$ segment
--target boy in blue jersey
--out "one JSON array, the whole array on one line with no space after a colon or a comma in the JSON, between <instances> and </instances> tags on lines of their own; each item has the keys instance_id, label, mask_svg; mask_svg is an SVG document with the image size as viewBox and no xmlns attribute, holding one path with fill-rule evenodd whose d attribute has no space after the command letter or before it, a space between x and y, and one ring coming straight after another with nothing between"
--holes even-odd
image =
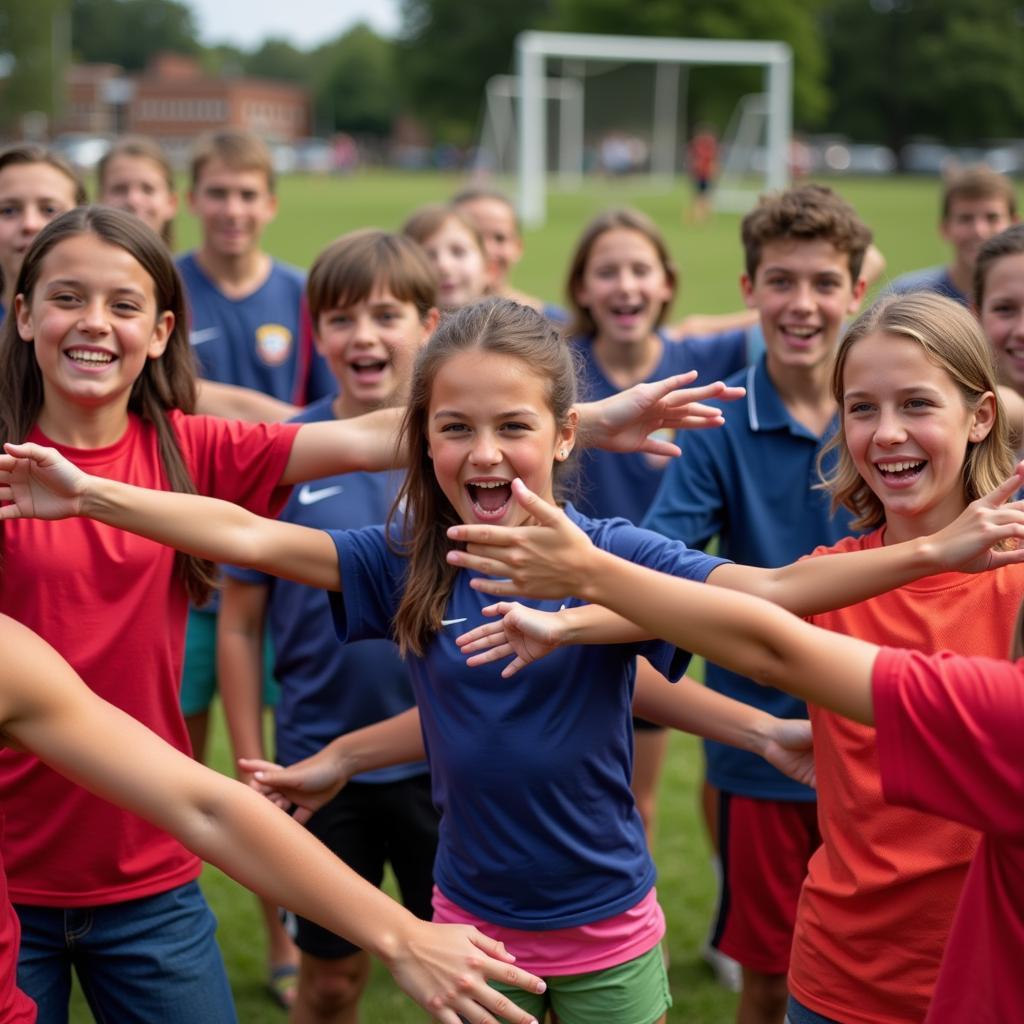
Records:
<instances>
[{"instance_id":1,"label":"boy in blue jersey","mask_svg":"<svg viewBox=\"0 0 1024 1024\"><path fill-rule=\"evenodd\" d=\"M340 646L335 638L328 602L322 591L251 571L229 569L223 593L218 642L222 695L236 757L264 757L261 715L261 654L265 631L272 637L281 694L276 710L276 759L290 765L316 753L341 734L400 713L414 704L407 670L392 641L367 640ZM414 355L438 322L435 276L425 255L411 239L367 229L344 236L322 252L309 272L308 293L317 346L337 381L339 395L314 402L294 418L301 423L350 417L404 401ZM379 886L387 863L392 866L407 908L429 920L438 822L424 762L370 772L357 777L310 820L309 827L334 852L366 878ZM370 966L368 954L312 922L298 918L293 931L300 951L300 970L292 1021L298 1024L343 1024L355 1020ZM397 474L351 473L306 484L295 491L279 518L310 527L353 529L384 522L400 481Z\"/></svg>"},{"instance_id":2,"label":"boy in blue jersey","mask_svg":"<svg viewBox=\"0 0 1024 1024\"><path fill-rule=\"evenodd\" d=\"M207 392L203 410L231 417L281 419L308 402L335 392L335 383L322 358L314 351L301 271L272 259L261 247L262 234L276 214L275 176L270 152L258 137L232 129L200 137L192 151L189 205L202 226L200 247L176 260L186 291L190 322L190 338L201 378L243 389L244 412L228 391ZM195 757L204 760L210 706L217 687L216 656L217 599L190 612L180 699ZM288 1004L294 987L295 951L277 921L275 908L264 907L270 939L270 985L277 1001ZM264 699L269 706L276 702L276 686L267 668Z\"/></svg>"},{"instance_id":3,"label":"boy in blue jersey","mask_svg":"<svg viewBox=\"0 0 1024 1024\"><path fill-rule=\"evenodd\" d=\"M741 224L746 267L740 285L747 305L758 310L766 346L765 355L729 381L747 387L746 398L732 405L724 428L684 438L684 456L668 466L644 525L696 547L705 545L717 534L723 556L763 567L782 566L822 544L831 544L849 533L847 514L831 515L827 495L814 491L817 455L835 427L836 410L830 394L830 363L845 317L854 311L863 294L862 261L872 236L851 208L828 188L806 185L763 199ZM787 969L798 896L808 859L819 842L813 791L787 778L757 758L709 740L705 744L708 782L720 793L717 826L723 881L719 911L712 935L712 946L741 963L744 975L738 1021L781 1024L785 1017ZM807 717L801 702L710 664L706 682L714 689L785 718Z\"/></svg>"},{"instance_id":4,"label":"boy in blue jersey","mask_svg":"<svg viewBox=\"0 0 1024 1024\"><path fill-rule=\"evenodd\" d=\"M1013 182L1005 176L983 166L968 168L949 177L944 184L942 195L940 234L953 248L951 263L906 273L892 281L891 290L895 292L932 291L970 307L972 302L974 266L978 251L984 242L1017 221L1016 194Z\"/></svg>"}]
</instances>

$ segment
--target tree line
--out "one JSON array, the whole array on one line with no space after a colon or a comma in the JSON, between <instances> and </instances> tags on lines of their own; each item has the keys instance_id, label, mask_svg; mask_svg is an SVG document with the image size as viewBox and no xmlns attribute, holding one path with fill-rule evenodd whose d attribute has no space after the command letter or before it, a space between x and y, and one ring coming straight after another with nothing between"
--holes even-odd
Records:
<instances>
[{"instance_id":1,"label":"tree line","mask_svg":"<svg viewBox=\"0 0 1024 1024\"><path fill-rule=\"evenodd\" d=\"M8 115L27 108L51 111L58 100L53 87L62 60L109 61L133 71L142 69L156 52L170 50L195 56L210 74L262 76L300 82L312 91L316 131L386 136L399 112L416 117L440 140L469 143L477 133L484 85L492 75L514 70L514 38L525 29L701 38L781 39L794 50L794 123L802 131L833 132L898 147L913 136L930 135L952 144L1019 136L1024 109L1024 0L843 0L647 0L639 5L617 0L401 0L401 30L396 38L384 38L362 23L306 52L281 39L268 39L250 52L230 46L202 46L191 10L177 0L0 0L0 47L8 52L3 108ZM758 89L759 76L741 69L709 69L686 95L688 122L704 120L723 126L739 95Z\"/></svg>"}]
</instances>

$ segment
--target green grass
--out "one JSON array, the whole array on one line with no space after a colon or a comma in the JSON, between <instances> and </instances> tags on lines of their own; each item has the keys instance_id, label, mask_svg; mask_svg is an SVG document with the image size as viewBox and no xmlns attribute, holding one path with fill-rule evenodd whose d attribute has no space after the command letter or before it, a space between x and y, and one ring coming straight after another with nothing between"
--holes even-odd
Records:
<instances>
[{"instance_id":1,"label":"green grass","mask_svg":"<svg viewBox=\"0 0 1024 1024\"><path fill-rule=\"evenodd\" d=\"M549 224L526 236L526 257L514 276L517 287L561 303L563 274L575 240L587 218L610 205L635 205L651 215L661 227L680 267L682 287L673 314L724 312L740 307L737 281L742 268L738 215L720 214L702 225L683 227L684 190L656 194L643 185L622 182L593 184L577 192L551 195ZM675 1002L669 1021L709 1024L732 1020L736 999L715 986L695 955L710 918L714 893L703 833L696 819L696 787L700 758L699 745L691 737L674 736L661 788L659 837L654 850L659 869L659 896L668 918L671 986ZM278 258L307 267L323 245L348 229L370 225L396 229L417 204L447 199L463 182L453 177L375 172L344 178L290 178L280 182L280 215L267 231L266 246ZM843 180L834 183L875 230L876 240L888 259L887 276L946 259L947 254L936 232L938 185L934 180L894 179L890 180ZM272 1006L264 992L264 947L255 899L214 869L205 871L203 886L220 920L220 936L242 1024L281 1024L286 1016ZM426 1017L399 993L384 970L376 967L365 1001L363 1019L370 1024L423 1021ZM227 771L229 760L223 727L218 723L214 736L212 764ZM184 213L178 224L179 247L190 248L197 240L194 222ZM77 1023L90 1019L79 998L71 1019Z\"/></svg>"}]
</instances>

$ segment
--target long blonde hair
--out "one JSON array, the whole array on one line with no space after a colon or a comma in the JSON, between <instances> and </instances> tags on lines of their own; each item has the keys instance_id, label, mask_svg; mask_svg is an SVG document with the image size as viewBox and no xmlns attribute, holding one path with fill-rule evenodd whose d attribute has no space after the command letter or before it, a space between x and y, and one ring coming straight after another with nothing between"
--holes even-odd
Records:
<instances>
[{"instance_id":1,"label":"long blonde hair","mask_svg":"<svg viewBox=\"0 0 1024 1024\"><path fill-rule=\"evenodd\" d=\"M996 395L996 413L992 428L983 440L968 443L962 470L964 500L971 502L997 486L1013 472L1014 461L1005 413L998 396L996 371L989 345L976 319L959 303L929 292L887 296L859 316L850 326L838 346L832 371L831 390L840 411L843 407L845 363L852 348L866 336L879 333L915 341L922 346L929 361L944 370L958 388L967 409L975 410L986 392ZM857 470L847 447L842 414L839 429L818 457L824 485L831 492L833 512L843 505L856 516L851 525L855 529L873 529L885 523L884 505ZM826 475L821 470L834 450L837 454L834 470Z\"/></svg>"},{"instance_id":2,"label":"long blonde hair","mask_svg":"<svg viewBox=\"0 0 1024 1024\"><path fill-rule=\"evenodd\" d=\"M445 317L417 359L412 377L409 400L402 427L402 440L408 455L408 471L389 515L388 534L402 539L391 543L409 559L405 586L393 627L403 655L410 651L421 657L432 634L438 630L458 569L446 562L446 554L452 545L445 535L448 527L462 522L436 480L427 444L428 413L434 381L443 365L456 354L474 350L514 357L524 362L532 372L547 383L547 403L559 427L566 423L576 399L576 367L573 353L547 319L533 309L502 298L469 305ZM562 470L564 463L555 463L555 470Z\"/></svg>"}]
</instances>

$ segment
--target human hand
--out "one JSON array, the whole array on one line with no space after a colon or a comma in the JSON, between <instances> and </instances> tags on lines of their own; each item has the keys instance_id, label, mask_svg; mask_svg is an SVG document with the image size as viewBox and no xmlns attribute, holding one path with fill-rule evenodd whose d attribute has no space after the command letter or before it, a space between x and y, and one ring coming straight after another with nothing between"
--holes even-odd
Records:
<instances>
[{"instance_id":1,"label":"human hand","mask_svg":"<svg viewBox=\"0 0 1024 1024\"><path fill-rule=\"evenodd\" d=\"M760 751L762 757L782 773L799 782L812 787L816 784L813 750L813 740L811 724L808 719L782 719L769 716L770 720L763 734L763 744Z\"/></svg>"},{"instance_id":2,"label":"human hand","mask_svg":"<svg viewBox=\"0 0 1024 1024\"><path fill-rule=\"evenodd\" d=\"M559 598L579 594L586 581L589 562L595 550L589 539L562 511L533 494L518 478L511 483L514 497L537 525L513 527L462 524L448 528L448 539L467 542L467 550L450 550L446 556L449 563L481 572L495 579L476 577L469 582L472 588L498 596L527 596L535 598Z\"/></svg>"},{"instance_id":3,"label":"human hand","mask_svg":"<svg viewBox=\"0 0 1024 1024\"><path fill-rule=\"evenodd\" d=\"M513 965L514 957L506 951L503 944L466 925L436 924L415 920L402 935L396 951L382 958L401 988L442 1024L459 1024L463 1020L479 1024L497 1024L499 1019L514 1024L537 1024L536 1019L516 1006L505 996L486 983L492 979L539 994L545 990L544 981Z\"/></svg>"},{"instance_id":4,"label":"human hand","mask_svg":"<svg viewBox=\"0 0 1024 1024\"><path fill-rule=\"evenodd\" d=\"M350 778L344 757L340 756L335 741L312 756L287 767L283 767L272 762L258 759L239 758L238 769L250 777L249 785L278 806L286 810L297 808L293 815L298 822L303 824L346 785Z\"/></svg>"},{"instance_id":5,"label":"human hand","mask_svg":"<svg viewBox=\"0 0 1024 1024\"><path fill-rule=\"evenodd\" d=\"M501 617L499 621L484 624L455 638L462 653L471 655L466 664L473 667L510 657L514 659L502 669L501 676L507 679L527 665L545 656L565 641L559 613L531 609L516 602L500 602L483 608L483 615Z\"/></svg>"},{"instance_id":6,"label":"human hand","mask_svg":"<svg viewBox=\"0 0 1024 1024\"><path fill-rule=\"evenodd\" d=\"M600 401L579 405L584 442L589 446L620 452L637 451L660 456L679 456L682 450L673 442L652 436L659 430L700 429L720 426L725 422L720 409L702 404L707 399L714 398L720 401L732 401L743 396L746 390L741 387L728 387L721 381L691 388L685 387L697 378L696 370L654 382L642 383Z\"/></svg>"},{"instance_id":7,"label":"human hand","mask_svg":"<svg viewBox=\"0 0 1024 1024\"><path fill-rule=\"evenodd\" d=\"M32 518L54 520L80 515L90 477L79 469L55 449L32 443L18 444L6 443L0 458L0 501L11 502L0 508L0 519Z\"/></svg>"},{"instance_id":8,"label":"human hand","mask_svg":"<svg viewBox=\"0 0 1024 1024\"><path fill-rule=\"evenodd\" d=\"M972 573L1024 561L1024 546L1020 543L1024 535L1024 501L1009 500L1024 486L1024 462L1017 465L1013 474L991 491L969 504L956 520L926 540L926 553L935 565L934 572L953 571Z\"/></svg>"}]
</instances>

